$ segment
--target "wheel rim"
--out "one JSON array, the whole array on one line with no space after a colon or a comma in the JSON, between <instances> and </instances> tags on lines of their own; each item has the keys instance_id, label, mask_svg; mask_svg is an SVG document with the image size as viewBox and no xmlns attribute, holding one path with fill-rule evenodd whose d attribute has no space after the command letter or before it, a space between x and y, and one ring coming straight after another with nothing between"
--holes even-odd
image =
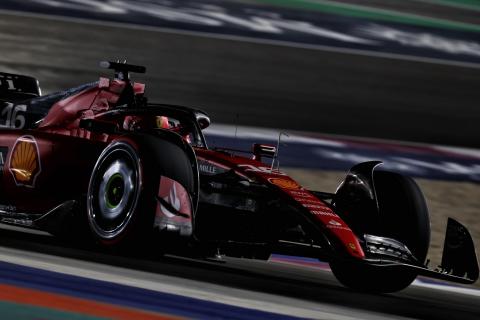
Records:
<instances>
[{"instance_id":1,"label":"wheel rim","mask_svg":"<svg viewBox=\"0 0 480 320\"><path fill-rule=\"evenodd\" d=\"M131 219L136 208L139 195L140 185L140 179L139 160L134 149L124 143L119 142L107 148L99 158L91 178L88 193L88 213L90 225L95 233L103 239L110 239L114 238L124 231Z\"/></svg>"},{"instance_id":2,"label":"wheel rim","mask_svg":"<svg viewBox=\"0 0 480 320\"><path fill-rule=\"evenodd\" d=\"M105 191L104 196L105 194L104 200L105 204L108 209L114 209L119 207L123 199L123 196L125 192L125 180L123 175L116 173L110 177L106 184ZM126 192L131 192L131 189ZM105 176L104 179L105 181Z\"/></svg>"}]
</instances>

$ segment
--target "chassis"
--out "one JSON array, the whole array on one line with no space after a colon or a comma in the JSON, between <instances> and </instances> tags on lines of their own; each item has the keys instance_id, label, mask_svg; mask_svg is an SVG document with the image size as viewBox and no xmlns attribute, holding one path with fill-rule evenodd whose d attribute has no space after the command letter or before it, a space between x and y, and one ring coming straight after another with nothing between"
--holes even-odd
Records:
<instances>
[{"instance_id":1,"label":"chassis","mask_svg":"<svg viewBox=\"0 0 480 320\"><path fill-rule=\"evenodd\" d=\"M156 241L164 250L184 243L206 254L212 252L247 258L267 259L272 252L315 257L329 262L333 272L341 283L355 289L377 292L393 292L405 288L419 275L463 283L473 283L478 279L479 271L473 241L467 229L457 221L449 218L441 267L432 270L425 264L430 238L430 227L427 207L421 191L412 179L395 173L377 170L380 163L375 161L358 164L352 168L335 193L307 190L273 165L278 151L275 146L254 144L251 156L238 156L235 150L209 149L202 132L210 123L209 115L198 109L170 105L149 103L144 94L145 85L130 80L130 72L146 72L144 67L104 61L101 65L115 70L115 79L102 78L98 81L65 91L42 96L36 78L0 72L0 222L24 227L41 229L66 238L77 237L90 238L103 247L142 248L149 241Z\"/></svg>"}]
</instances>

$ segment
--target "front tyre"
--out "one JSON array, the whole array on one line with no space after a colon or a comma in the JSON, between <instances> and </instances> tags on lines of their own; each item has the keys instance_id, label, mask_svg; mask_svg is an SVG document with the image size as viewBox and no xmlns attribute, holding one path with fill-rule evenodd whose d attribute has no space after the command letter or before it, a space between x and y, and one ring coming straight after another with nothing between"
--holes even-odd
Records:
<instances>
[{"instance_id":1,"label":"front tyre","mask_svg":"<svg viewBox=\"0 0 480 320\"><path fill-rule=\"evenodd\" d=\"M428 211L424 197L420 189L413 179L399 174L386 171L375 171L373 176L380 212L380 224L375 221L369 221L368 215L362 222L363 225L356 229L364 230L369 234L387 237L397 240L405 244L420 263L424 262L428 251L430 238L430 224ZM363 291L388 293L404 289L414 281L417 275L415 271L407 270L400 268L387 268L361 264L355 265L337 261L331 261L330 266L336 278L344 285L353 289Z\"/></svg>"},{"instance_id":2,"label":"front tyre","mask_svg":"<svg viewBox=\"0 0 480 320\"><path fill-rule=\"evenodd\" d=\"M390 293L399 291L409 286L415 279L417 275L415 271L407 270L398 268L385 270L385 267L365 265L360 265L347 264L340 262L330 262L330 267L337 280L345 286L352 289L364 292L379 293Z\"/></svg>"}]
</instances>

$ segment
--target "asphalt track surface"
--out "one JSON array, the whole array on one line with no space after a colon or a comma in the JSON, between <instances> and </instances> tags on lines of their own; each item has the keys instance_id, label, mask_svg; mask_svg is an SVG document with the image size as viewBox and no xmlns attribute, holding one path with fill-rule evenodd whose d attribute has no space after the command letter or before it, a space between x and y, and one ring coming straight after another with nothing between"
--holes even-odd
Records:
<instances>
[{"instance_id":1,"label":"asphalt track surface","mask_svg":"<svg viewBox=\"0 0 480 320\"><path fill-rule=\"evenodd\" d=\"M149 83L151 100L203 106L217 122L235 122L238 114L240 124L265 126L458 145L479 146L477 123L480 117L477 107L480 96L478 88L479 69L374 57L215 38L168 32L69 22L42 18L1 14L0 19L0 63L4 71L21 72L38 76L47 92L61 89L93 80L100 74L95 61L129 56L130 62L148 65L149 74L138 78ZM413 287L397 294L372 295L355 292L341 287L329 273L286 267L274 267L260 263L233 262L226 264L215 264L173 257L168 257L155 261L92 252L65 244L46 236L2 230L2 246L60 257L66 257L108 266L112 265L128 269L130 274L139 271L201 281L207 284L247 290L251 296L270 294L284 299L295 298L306 304L326 304L338 307L338 313L354 316L357 309L368 315L393 318L406 317L425 319L478 319L480 312L480 298L453 293Z\"/></svg>"},{"instance_id":2,"label":"asphalt track surface","mask_svg":"<svg viewBox=\"0 0 480 320\"><path fill-rule=\"evenodd\" d=\"M215 122L229 123L350 135L475 147L479 147L478 131L480 91L478 87L480 68L353 54L347 51L314 49L249 41L239 41L217 37L188 34L180 32L145 30L149 28L112 26L93 22L81 23L3 13L0 17L0 62L3 70L30 74L39 78L44 89L51 92L94 80L101 72L97 66L97 61L107 59L128 58L130 62L148 66L148 74L136 79L147 81L150 100L198 106L209 112Z\"/></svg>"},{"instance_id":3,"label":"asphalt track surface","mask_svg":"<svg viewBox=\"0 0 480 320\"><path fill-rule=\"evenodd\" d=\"M476 296L413 286L396 294L366 294L347 289L338 284L330 272L294 266L239 259L231 259L224 263L214 263L202 260L196 260L169 255L162 258L152 259L119 255L92 251L86 247L64 243L41 233L25 233L10 229L1 229L2 248L0 246L0 255L4 257L17 257L30 260L33 267L40 265L44 268L57 269L64 273L73 267L84 270L76 274L80 276L91 276L98 272L109 275L106 280L118 278L127 279L130 283L150 282L151 286L175 284L180 287L199 288L207 294L214 295L223 295L227 298L240 301L244 299L262 301L267 305L282 305L286 308L305 309L304 313L295 314L300 317L314 317L324 319L402 319L406 318L425 319L477 319L480 314L480 296Z\"/></svg>"}]
</instances>

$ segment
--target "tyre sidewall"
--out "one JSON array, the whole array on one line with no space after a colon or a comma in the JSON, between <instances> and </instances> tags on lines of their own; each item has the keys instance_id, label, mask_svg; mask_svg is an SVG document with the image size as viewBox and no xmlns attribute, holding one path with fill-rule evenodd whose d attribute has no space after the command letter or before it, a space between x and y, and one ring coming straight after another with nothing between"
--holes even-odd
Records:
<instances>
[{"instance_id":1,"label":"tyre sidewall","mask_svg":"<svg viewBox=\"0 0 480 320\"><path fill-rule=\"evenodd\" d=\"M195 179L192 169L192 164L186 154L182 145L150 134L133 134L123 136L110 143L99 158L97 164L101 161L102 157L113 145L118 144L127 145L133 149L137 155L138 161L140 180L139 195L136 208L128 224L122 232L110 240L100 236L93 230L93 233L98 242L107 247L138 247L138 244L145 243L152 240L158 192L161 177L164 176L179 182L191 195L195 188ZM91 215L89 212L89 221ZM90 196L90 187L89 192L88 196Z\"/></svg>"},{"instance_id":2,"label":"tyre sidewall","mask_svg":"<svg viewBox=\"0 0 480 320\"><path fill-rule=\"evenodd\" d=\"M386 171L374 171L374 181L380 212L380 221L362 221L367 228L362 227L367 233L392 238L402 242L408 247L420 263L424 261L428 251L430 239L430 223L425 199L420 189L413 179L394 173ZM371 292L381 292L385 293L399 291L410 285L416 279L417 272L400 268L386 269L384 267L361 264L353 264L343 261L331 261L330 265L333 273L340 282L346 286L356 290ZM369 225L373 226L372 230L368 230Z\"/></svg>"}]
</instances>

